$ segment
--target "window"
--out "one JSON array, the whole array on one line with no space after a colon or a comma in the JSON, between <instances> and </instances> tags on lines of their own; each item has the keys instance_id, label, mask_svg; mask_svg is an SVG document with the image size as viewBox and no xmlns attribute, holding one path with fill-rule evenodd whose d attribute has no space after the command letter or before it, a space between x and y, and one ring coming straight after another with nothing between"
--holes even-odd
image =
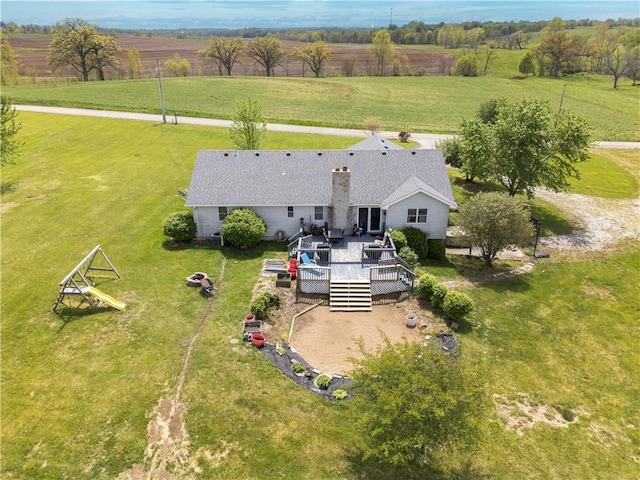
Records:
<instances>
[{"instance_id":1,"label":"window","mask_svg":"<svg viewBox=\"0 0 640 480\"><path fill-rule=\"evenodd\" d=\"M287 209L287 214L288 218L293 218L294 216L294 207L292 206L288 206Z\"/></svg>"},{"instance_id":2,"label":"window","mask_svg":"<svg viewBox=\"0 0 640 480\"><path fill-rule=\"evenodd\" d=\"M421 209L409 208L407 216L407 223L427 223L427 209Z\"/></svg>"},{"instance_id":3,"label":"window","mask_svg":"<svg viewBox=\"0 0 640 480\"><path fill-rule=\"evenodd\" d=\"M324 214L323 216L324 210L325 209L321 206L318 206L314 207L314 219L316 220L320 220L320 221L324 219Z\"/></svg>"},{"instance_id":4,"label":"window","mask_svg":"<svg viewBox=\"0 0 640 480\"><path fill-rule=\"evenodd\" d=\"M224 221L224 220L229 213L228 208L229 207L218 207L219 213L219 219L220 221Z\"/></svg>"}]
</instances>

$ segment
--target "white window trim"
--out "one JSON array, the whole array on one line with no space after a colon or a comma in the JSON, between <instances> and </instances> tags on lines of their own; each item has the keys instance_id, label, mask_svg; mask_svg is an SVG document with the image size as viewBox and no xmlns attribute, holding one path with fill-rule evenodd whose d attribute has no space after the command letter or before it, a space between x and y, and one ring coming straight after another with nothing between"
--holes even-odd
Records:
<instances>
[{"instance_id":1,"label":"white window trim","mask_svg":"<svg viewBox=\"0 0 640 480\"><path fill-rule=\"evenodd\" d=\"M407 208L406 224L426 224L428 220L428 208ZM424 210L424 221L420 221L421 214L419 213ZM410 221L409 218L411 217L415 217L415 221ZM413 215L410 213L412 210L416 212Z\"/></svg>"}]
</instances>

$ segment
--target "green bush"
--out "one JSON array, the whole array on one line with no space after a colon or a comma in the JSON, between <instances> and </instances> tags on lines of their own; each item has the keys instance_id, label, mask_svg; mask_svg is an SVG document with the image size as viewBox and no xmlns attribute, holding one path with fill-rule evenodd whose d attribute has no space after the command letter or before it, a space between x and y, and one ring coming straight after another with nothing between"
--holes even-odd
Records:
<instances>
[{"instance_id":1,"label":"green bush","mask_svg":"<svg viewBox=\"0 0 640 480\"><path fill-rule=\"evenodd\" d=\"M446 164L459 169L463 165L462 152L462 140L458 137L451 138L442 140L436 143L436 148L441 149L445 160Z\"/></svg>"},{"instance_id":2,"label":"green bush","mask_svg":"<svg viewBox=\"0 0 640 480\"><path fill-rule=\"evenodd\" d=\"M436 277L428 273L425 273L419 277L418 282L417 292L418 298L423 299L421 300L431 301L431 297L433 293L433 288L440 283L439 282Z\"/></svg>"},{"instance_id":3,"label":"green bush","mask_svg":"<svg viewBox=\"0 0 640 480\"><path fill-rule=\"evenodd\" d=\"M418 256L412 249L405 245L398 253L399 258L400 257L410 265L414 267L419 264Z\"/></svg>"},{"instance_id":4,"label":"green bush","mask_svg":"<svg viewBox=\"0 0 640 480\"><path fill-rule=\"evenodd\" d=\"M222 225L221 233L225 241L236 247L243 248L253 247L259 243L263 235L266 233L267 227L263 219L250 209L236 209L227 215Z\"/></svg>"},{"instance_id":5,"label":"green bush","mask_svg":"<svg viewBox=\"0 0 640 480\"><path fill-rule=\"evenodd\" d=\"M427 243L428 243L428 258L437 260L441 260L445 259L446 255L446 248L444 243L442 240L434 239L429 239Z\"/></svg>"},{"instance_id":6,"label":"green bush","mask_svg":"<svg viewBox=\"0 0 640 480\"><path fill-rule=\"evenodd\" d=\"M407 245L417 254L420 260L426 259L428 254L428 248L427 239L425 233L421 230L417 228L413 227L408 227L402 230L405 236L407 241Z\"/></svg>"},{"instance_id":7,"label":"green bush","mask_svg":"<svg viewBox=\"0 0 640 480\"><path fill-rule=\"evenodd\" d=\"M332 396L336 399L338 400L342 400L346 398L348 396L348 392L346 390L342 389L336 389L336 390L332 392Z\"/></svg>"},{"instance_id":8,"label":"green bush","mask_svg":"<svg viewBox=\"0 0 640 480\"><path fill-rule=\"evenodd\" d=\"M406 237L402 231L398 230L391 230L390 232L390 236L392 239L395 247L397 251L399 251L403 248L407 246L407 241Z\"/></svg>"},{"instance_id":9,"label":"green bush","mask_svg":"<svg viewBox=\"0 0 640 480\"><path fill-rule=\"evenodd\" d=\"M193 219L193 213L189 210L183 210L169 214L164 221L163 226L164 234L176 241L183 242L190 242L196 236L197 230L195 223Z\"/></svg>"},{"instance_id":10,"label":"green bush","mask_svg":"<svg viewBox=\"0 0 640 480\"><path fill-rule=\"evenodd\" d=\"M294 373L298 374L302 374L306 372L306 369L303 364L297 361L293 361L291 365L291 368Z\"/></svg>"},{"instance_id":11,"label":"green bush","mask_svg":"<svg viewBox=\"0 0 640 480\"><path fill-rule=\"evenodd\" d=\"M316 384L320 389L324 390L328 389L329 386L332 380L332 379L329 375L325 374L320 374L316 379Z\"/></svg>"},{"instance_id":12,"label":"green bush","mask_svg":"<svg viewBox=\"0 0 640 480\"><path fill-rule=\"evenodd\" d=\"M467 295L463 293L451 290L448 290L443 300L442 308L446 317L451 320L461 320L469 314L474 308L473 300Z\"/></svg>"},{"instance_id":13,"label":"green bush","mask_svg":"<svg viewBox=\"0 0 640 480\"><path fill-rule=\"evenodd\" d=\"M278 295L265 291L256 297L251 303L249 308L250 312L254 314L256 318L264 320L268 318L271 310L280 306L280 299Z\"/></svg>"},{"instance_id":14,"label":"green bush","mask_svg":"<svg viewBox=\"0 0 640 480\"><path fill-rule=\"evenodd\" d=\"M439 309L443 307L443 304L448 291L447 287L438 282L433 288L432 294L430 300L432 307Z\"/></svg>"}]
</instances>

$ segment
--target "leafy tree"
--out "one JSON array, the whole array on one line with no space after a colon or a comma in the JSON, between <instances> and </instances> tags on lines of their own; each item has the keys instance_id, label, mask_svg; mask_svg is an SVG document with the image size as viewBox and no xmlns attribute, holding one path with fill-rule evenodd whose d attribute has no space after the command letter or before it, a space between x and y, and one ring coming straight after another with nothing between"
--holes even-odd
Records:
<instances>
[{"instance_id":1,"label":"leafy tree","mask_svg":"<svg viewBox=\"0 0 640 480\"><path fill-rule=\"evenodd\" d=\"M463 164L463 160L461 152L462 145L462 141L460 137L447 138L436 143L436 148L442 150L443 156L446 164L459 169Z\"/></svg>"},{"instance_id":2,"label":"leafy tree","mask_svg":"<svg viewBox=\"0 0 640 480\"><path fill-rule=\"evenodd\" d=\"M194 221L192 212L187 210L182 210L168 215L163 224L163 231L165 235L179 242L189 242L196 236L197 228Z\"/></svg>"},{"instance_id":3,"label":"leafy tree","mask_svg":"<svg viewBox=\"0 0 640 480\"><path fill-rule=\"evenodd\" d=\"M294 49L294 56L302 60L304 64L308 65L317 78L319 77L322 70L327 61L331 58L332 52L323 41L319 41Z\"/></svg>"},{"instance_id":4,"label":"leafy tree","mask_svg":"<svg viewBox=\"0 0 640 480\"><path fill-rule=\"evenodd\" d=\"M519 245L530 239L533 234L533 227L530 221L530 215L527 209L520 199L514 197L510 197L498 192L491 192L487 193L480 193L470 199L459 208L459 224L471 245L481 248L481 254L487 266L491 266L498 252L512 245Z\"/></svg>"},{"instance_id":5,"label":"leafy tree","mask_svg":"<svg viewBox=\"0 0 640 480\"><path fill-rule=\"evenodd\" d=\"M141 73L142 67L140 55L138 50L134 47L128 51L128 71L130 79L134 79L141 78Z\"/></svg>"},{"instance_id":6,"label":"leafy tree","mask_svg":"<svg viewBox=\"0 0 640 480\"><path fill-rule=\"evenodd\" d=\"M385 72L385 64L393 55L394 49L389 32L385 29L381 29L376 32L372 40L372 43L369 48L370 52L376 60L377 64L377 75L384 76Z\"/></svg>"},{"instance_id":7,"label":"leafy tree","mask_svg":"<svg viewBox=\"0 0 640 480\"><path fill-rule=\"evenodd\" d=\"M557 191L565 190L569 187L568 178L580 178L575 164L588 160L588 150L590 142L590 128L584 120L568 111L563 110L554 115L547 100L525 98L512 102L502 98L498 102L495 124L485 123L478 119L463 122L462 126L464 169L468 175L492 178L503 185L511 196L521 193L533 196L535 188L542 186Z\"/></svg>"},{"instance_id":8,"label":"leafy tree","mask_svg":"<svg viewBox=\"0 0 640 480\"><path fill-rule=\"evenodd\" d=\"M199 51L198 54L207 63L213 62L218 68L221 77L224 71L229 76L231 76L232 70L238 59L244 50L244 42L241 37L231 38L212 37L210 40L209 46L205 49Z\"/></svg>"},{"instance_id":9,"label":"leafy tree","mask_svg":"<svg viewBox=\"0 0 640 480\"><path fill-rule=\"evenodd\" d=\"M253 211L249 209L244 208L242 209L236 209L229 213L222 224L221 233L224 239L232 245L241 248L248 248L257 245L265 233L267 228L264 220Z\"/></svg>"},{"instance_id":10,"label":"leafy tree","mask_svg":"<svg viewBox=\"0 0 640 480\"><path fill-rule=\"evenodd\" d=\"M15 137L22 127L22 124L16 121L17 115L16 109L12 104L12 99L5 95L0 95L0 121L1 125L0 136L0 165L4 165L8 163L14 163L19 156L23 142L19 141Z\"/></svg>"},{"instance_id":11,"label":"leafy tree","mask_svg":"<svg viewBox=\"0 0 640 480\"><path fill-rule=\"evenodd\" d=\"M73 68L81 74L84 81L88 81L90 72L97 71L100 79L104 79L103 69L107 66L118 67L119 61L117 56L121 50L112 37L98 34L95 26L91 25L82 19L68 19L61 23L58 23L51 29L54 37L49 47L48 63L55 70L59 68L68 66Z\"/></svg>"},{"instance_id":12,"label":"leafy tree","mask_svg":"<svg viewBox=\"0 0 640 480\"><path fill-rule=\"evenodd\" d=\"M489 404L481 370L460 354L453 358L449 355L440 353L435 342L426 348L421 345L407 342L393 345L386 339L386 345L371 352L362 349L363 359L354 361L356 368L352 374L354 383L352 407L357 414L355 423L362 436L360 451L364 459L378 463L396 478L427 478L426 474L443 467L450 453L471 454L480 439Z\"/></svg>"},{"instance_id":13,"label":"leafy tree","mask_svg":"<svg viewBox=\"0 0 640 480\"><path fill-rule=\"evenodd\" d=\"M437 31L436 38L437 44L444 47L445 49L450 48L457 48L459 45L459 40L464 34L462 27L458 25L449 24L445 24Z\"/></svg>"},{"instance_id":14,"label":"leafy tree","mask_svg":"<svg viewBox=\"0 0 640 480\"><path fill-rule=\"evenodd\" d=\"M473 76L477 76L478 73L479 63L477 56L473 53L468 53L458 58L458 59L455 65L454 70L457 75L466 76L466 77Z\"/></svg>"},{"instance_id":15,"label":"leafy tree","mask_svg":"<svg viewBox=\"0 0 640 480\"><path fill-rule=\"evenodd\" d=\"M19 78L18 65L18 61L14 51L4 33L4 31L0 30L0 42L1 64L0 62L1 69L0 76L2 85L7 85L12 83L16 83Z\"/></svg>"},{"instance_id":16,"label":"leafy tree","mask_svg":"<svg viewBox=\"0 0 640 480\"><path fill-rule=\"evenodd\" d=\"M232 118L233 124L230 129L230 133L231 139L236 147L242 150L256 150L261 148L266 141L267 130L262 107L258 101L250 98L237 100Z\"/></svg>"},{"instance_id":17,"label":"leafy tree","mask_svg":"<svg viewBox=\"0 0 640 480\"><path fill-rule=\"evenodd\" d=\"M519 72L527 76L530 74L535 76L535 69L533 57L532 53L529 51L527 51L520 61L518 68Z\"/></svg>"},{"instance_id":18,"label":"leafy tree","mask_svg":"<svg viewBox=\"0 0 640 480\"><path fill-rule=\"evenodd\" d=\"M266 76L272 76L277 65L281 64L285 57L285 53L280 40L274 37L269 36L257 38L249 42L247 46L247 54L266 69Z\"/></svg>"},{"instance_id":19,"label":"leafy tree","mask_svg":"<svg viewBox=\"0 0 640 480\"><path fill-rule=\"evenodd\" d=\"M547 27L545 27L540 45L536 49L542 60L548 62L548 71L550 76L558 76L562 73L573 73L581 70L580 64L584 47L584 40L579 35L569 35L565 29L565 23L557 17L549 22ZM542 68L539 75L543 75Z\"/></svg>"},{"instance_id":20,"label":"leafy tree","mask_svg":"<svg viewBox=\"0 0 640 480\"><path fill-rule=\"evenodd\" d=\"M163 66L165 71L172 75L176 77L184 77L188 76L191 72L191 66L187 59L185 58L180 59L178 55L176 54L175 58L166 61Z\"/></svg>"}]
</instances>

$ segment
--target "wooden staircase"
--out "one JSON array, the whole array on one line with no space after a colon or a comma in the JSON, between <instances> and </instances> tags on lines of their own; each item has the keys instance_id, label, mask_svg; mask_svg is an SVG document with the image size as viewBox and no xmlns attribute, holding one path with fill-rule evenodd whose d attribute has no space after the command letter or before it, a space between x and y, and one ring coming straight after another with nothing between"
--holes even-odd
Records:
<instances>
[{"instance_id":1,"label":"wooden staircase","mask_svg":"<svg viewBox=\"0 0 640 480\"><path fill-rule=\"evenodd\" d=\"M332 280L330 284L330 311L372 311L372 302L371 285L369 280Z\"/></svg>"}]
</instances>

